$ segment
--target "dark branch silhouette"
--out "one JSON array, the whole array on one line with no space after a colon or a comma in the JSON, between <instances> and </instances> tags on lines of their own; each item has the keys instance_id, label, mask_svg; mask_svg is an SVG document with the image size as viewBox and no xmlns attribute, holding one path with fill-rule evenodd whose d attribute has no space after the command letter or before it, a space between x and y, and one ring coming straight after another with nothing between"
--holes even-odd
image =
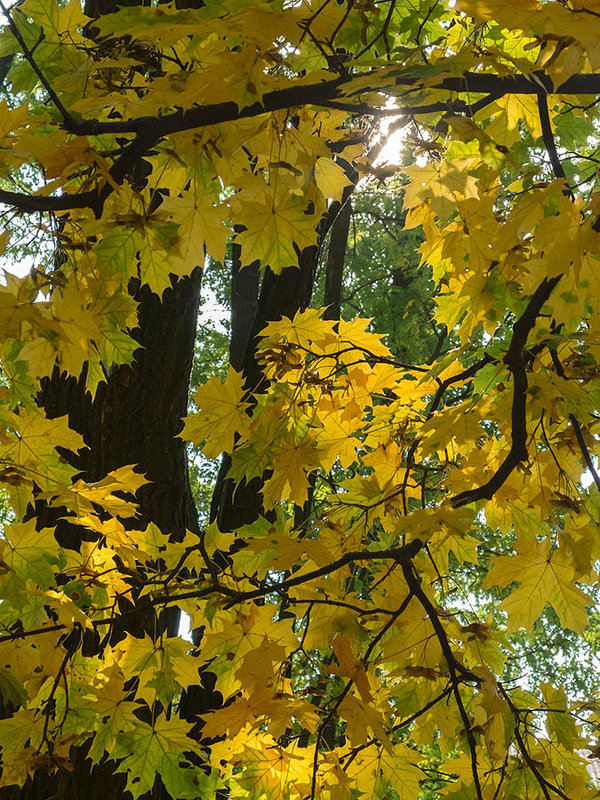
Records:
<instances>
[{"instance_id":1,"label":"dark branch silhouette","mask_svg":"<svg viewBox=\"0 0 600 800\"><path fill-rule=\"evenodd\" d=\"M505 459L489 481L481 486L460 493L451 499L452 506L456 508L483 499L491 499L507 479L518 464L528 460L526 407L527 397L527 367L528 357L525 349L528 337L534 326L544 304L549 298L554 288L561 279L562 275L550 279L544 278L530 299L524 312L513 325L513 333L510 345L504 360L513 376L513 396L511 416L511 447Z\"/></svg>"}]
</instances>

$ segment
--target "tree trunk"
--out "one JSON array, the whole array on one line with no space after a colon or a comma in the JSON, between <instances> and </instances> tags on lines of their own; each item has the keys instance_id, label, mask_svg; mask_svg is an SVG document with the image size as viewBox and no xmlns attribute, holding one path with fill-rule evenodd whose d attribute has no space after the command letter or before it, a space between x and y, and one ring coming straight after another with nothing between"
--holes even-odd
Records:
<instances>
[{"instance_id":1,"label":"tree trunk","mask_svg":"<svg viewBox=\"0 0 600 800\"><path fill-rule=\"evenodd\" d=\"M106 382L101 384L93 400L84 390L83 381L55 373L42 387L38 400L49 418L69 414L69 425L82 435L88 446L76 464L86 481L100 481L109 471L133 463L151 482L138 491L139 517L136 525L146 525L152 520L162 531L182 540L186 529L198 532L198 522L189 487L186 446L182 439L173 438L182 430L181 418L186 412L202 272L197 268L191 276L180 280L159 299L144 286L137 290L139 327L132 334L140 346L131 365L111 366ZM66 546L77 546L77 542L64 533Z\"/></svg>"},{"instance_id":2,"label":"tree trunk","mask_svg":"<svg viewBox=\"0 0 600 800\"><path fill-rule=\"evenodd\" d=\"M82 455L77 465L86 481L98 481L112 469L135 463L151 482L138 491L139 517L134 524L143 527L152 521L165 532L180 540L187 529L198 533L198 522L188 482L188 462L185 442L175 437L182 428L181 419L186 413L202 273L198 267L190 277L180 280L159 299L145 287L137 288L139 327L132 333L140 345L132 366L112 366L106 383L100 385L93 401L84 388L84 381L56 373L43 384L38 400L50 418L68 414L71 427L81 433L89 448ZM125 776L112 774L115 764L110 762L92 767L85 759L86 748L72 748L73 770L62 769L52 776L39 772L19 790L11 787L0 790L0 800L43 800L54 797L64 800L115 800L124 796ZM62 546L78 548L83 529L58 520L62 512L41 506L35 510L42 524L48 524L48 515L54 516L50 523L57 524L57 538ZM134 635L143 635L148 614L127 616L127 630ZM173 614L162 622L175 634L178 628L178 614ZM163 790L159 788L154 796L159 797Z\"/></svg>"},{"instance_id":3,"label":"tree trunk","mask_svg":"<svg viewBox=\"0 0 600 800\"><path fill-rule=\"evenodd\" d=\"M255 356L260 332L269 321L277 320L284 316L293 317L296 312L307 307L311 298L318 255L318 247L304 249L299 258L299 269L291 268L276 276L268 267L265 272L252 323L239 306L243 302L248 303L248 294L232 292L232 345L235 339L235 352L236 362L231 364L243 373L248 390L257 393L265 390L263 374ZM242 525L251 523L263 513L260 492L263 480L255 478L248 482L243 481L236 485L227 475L231 464L231 456L224 453L215 487L211 507L211 519L216 520L221 531L235 530ZM235 319L244 320L244 326L236 327L234 323ZM247 267L241 271L240 280L244 272L252 267Z\"/></svg>"},{"instance_id":4,"label":"tree trunk","mask_svg":"<svg viewBox=\"0 0 600 800\"><path fill-rule=\"evenodd\" d=\"M332 206L334 218L332 223L326 263L324 301L326 308L322 318L330 320L336 320L340 319L343 275L348 236L352 212L352 196L355 186L348 186L344 191L341 204L336 202Z\"/></svg>"},{"instance_id":5,"label":"tree trunk","mask_svg":"<svg viewBox=\"0 0 600 800\"><path fill-rule=\"evenodd\" d=\"M241 247L234 242L232 246L231 271L231 332L229 350L229 359L231 366L236 370L241 372L244 368L244 360L248 343L251 337L257 313L259 290L259 262L243 267L241 261Z\"/></svg>"}]
</instances>

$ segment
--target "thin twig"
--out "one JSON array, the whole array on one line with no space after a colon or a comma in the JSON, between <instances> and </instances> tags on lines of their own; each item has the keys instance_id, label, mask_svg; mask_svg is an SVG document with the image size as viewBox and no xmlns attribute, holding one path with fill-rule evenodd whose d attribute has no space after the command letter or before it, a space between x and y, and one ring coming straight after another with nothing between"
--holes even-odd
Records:
<instances>
[{"instance_id":1,"label":"thin twig","mask_svg":"<svg viewBox=\"0 0 600 800\"><path fill-rule=\"evenodd\" d=\"M447 636L435 607L423 590L421 585L421 581L412 563L403 564L403 572L409 588L422 605L427 614L436 634L448 667L452 690L464 727L470 754L471 769L477 800L483 800L483 796L479 778L477 756L477 747L470 720L463 702L459 686L461 680L468 679L480 682L480 678L467 670L457 661L453 653ZM460 679L458 672L462 673Z\"/></svg>"},{"instance_id":2,"label":"thin twig","mask_svg":"<svg viewBox=\"0 0 600 800\"><path fill-rule=\"evenodd\" d=\"M498 687L501 693L509 707L515 721L515 739L523 759L536 779L544 796L545 800L551 800L549 789L565 800L573 800L558 787L546 779L540 772L535 761L529 753L527 746L519 729L521 723L519 711L512 701L509 695L500 682L497 683Z\"/></svg>"},{"instance_id":3,"label":"thin twig","mask_svg":"<svg viewBox=\"0 0 600 800\"><path fill-rule=\"evenodd\" d=\"M581 426L574 414L569 413L569 419L571 423L586 465L589 470L598 489L600 490L600 476L595 467L590 453L585 442ZM555 349L551 349L550 354L557 373L562 378L567 380L563 366Z\"/></svg>"},{"instance_id":4,"label":"thin twig","mask_svg":"<svg viewBox=\"0 0 600 800\"><path fill-rule=\"evenodd\" d=\"M219 583L200 586L198 589L171 595L162 595L148 599L148 606L175 605L184 599L202 599L214 594L220 594L228 598L227 607L262 597L269 593L286 592L290 587L301 585L316 578L328 575L354 561L369 561L381 559L392 559L400 564L413 558L423 547L423 543L416 539L403 546L380 551L359 551L348 553L330 564L302 575L298 575L276 583L265 583L259 588L245 592L232 589ZM67 630L67 626L63 624L52 625L27 631L17 632L0 636L0 642L11 641L47 633ZM148 608L136 607L129 611L96 620L90 619L90 624L95 628L106 626L126 617L133 616Z\"/></svg>"},{"instance_id":5,"label":"thin twig","mask_svg":"<svg viewBox=\"0 0 600 800\"><path fill-rule=\"evenodd\" d=\"M432 708L438 703L452 693L452 686L448 685L446 689L411 715L392 727L390 732L396 732L406 727ZM379 742L374 738L363 744L356 746L348 756L342 756L339 760L343 762L343 769L347 770L348 767L361 751ZM348 761L343 760L348 757Z\"/></svg>"},{"instance_id":6,"label":"thin twig","mask_svg":"<svg viewBox=\"0 0 600 800\"><path fill-rule=\"evenodd\" d=\"M46 745L50 754L52 754L53 744L48 738L48 734L51 715L54 709L54 697L69 660L74 654L81 642L81 628L78 629L79 639L74 647L72 642L66 647L66 651L54 680L43 710L44 722L41 742L38 751L41 747L42 743Z\"/></svg>"},{"instance_id":7,"label":"thin twig","mask_svg":"<svg viewBox=\"0 0 600 800\"><path fill-rule=\"evenodd\" d=\"M315 800L316 796L316 783L318 767L318 758L324 731L333 719L344 699L347 695L354 683L354 679L350 679L345 685L342 691L336 698L333 706L319 727L314 747L312 778L311 783L311 800ZM370 643L362 659L363 667L367 667L371 654L381 639L392 626L395 622L404 612L412 599L413 595L411 590L394 614L380 630Z\"/></svg>"},{"instance_id":8,"label":"thin twig","mask_svg":"<svg viewBox=\"0 0 600 800\"><path fill-rule=\"evenodd\" d=\"M11 32L17 41L22 50L23 55L37 76L52 102L60 114L66 127L73 128L77 125L76 121L70 113L65 107L52 86L45 76L34 58L33 52L26 43L9 11L0 0L0 9L4 15ZM42 28L40 35L40 41L43 41L44 33Z\"/></svg>"}]
</instances>

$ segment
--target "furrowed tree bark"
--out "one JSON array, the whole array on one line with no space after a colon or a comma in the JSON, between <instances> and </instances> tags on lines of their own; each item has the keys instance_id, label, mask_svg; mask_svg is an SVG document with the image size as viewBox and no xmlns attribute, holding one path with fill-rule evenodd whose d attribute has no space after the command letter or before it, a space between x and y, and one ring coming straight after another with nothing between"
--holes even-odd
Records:
<instances>
[{"instance_id":1,"label":"furrowed tree bark","mask_svg":"<svg viewBox=\"0 0 600 800\"><path fill-rule=\"evenodd\" d=\"M342 198L342 202L332 204L334 211L334 219L331 229L329 245L327 253L325 279L324 304L327 308L323 315L323 319L334 320L340 319L343 274L349 230L352 213L352 195L356 186L352 185L345 188Z\"/></svg>"},{"instance_id":2,"label":"furrowed tree bark","mask_svg":"<svg viewBox=\"0 0 600 800\"><path fill-rule=\"evenodd\" d=\"M142 527L153 521L163 532L180 539L187 529L198 533L198 522L188 481L188 461L185 443L175 437L181 430L181 417L186 414L202 274L198 267L191 276L178 281L159 298L144 287L132 287L139 304L138 313L139 326L132 334L140 345L131 366L112 366L106 382L100 385L94 400L85 391L83 378L77 380L56 371L44 384L38 400L50 418L68 414L71 427L81 433L89 448L81 453L77 465L86 481L97 481L117 467L135 463L151 482L138 491L139 516L134 525ZM0 800L47 800L50 796L66 800L115 800L124 796L125 775L113 775L114 763L101 764L90 770L84 748L72 748L72 770L59 769L53 776L39 771L21 790L9 788L0 790ZM171 635L178 631L178 615L157 622L149 608L140 614L127 616L127 631L140 637L150 625L168 625ZM58 521L57 538L62 546L77 547L81 540L82 528ZM36 509L40 524L46 524L49 510L42 505ZM159 788L154 797L162 796ZM118 631L114 635L118 638L123 634Z\"/></svg>"},{"instance_id":3,"label":"furrowed tree bark","mask_svg":"<svg viewBox=\"0 0 600 800\"><path fill-rule=\"evenodd\" d=\"M191 276L180 280L160 298L144 287L137 288L139 326L132 334L141 347L136 350L133 365L111 366L106 383L101 383L93 400L85 391L83 379L77 380L55 371L51 378L44 382L38 400L49 418L69 414L69 424L83 436L89 449L82 452L76 464L86 481L96 481L120 466L135 464L151 483L138 490L139 516L136 526L154 522L166 533L182 540L186 529L198 532L198 520L189 489L186 446L183 440L174 438L182 430L181 417L186 415L189 383L194 347L202 272L198 267ZM77 541L67 534L68 526L63 526L62 534L65 546L77 546Z\"/></svg>"},{"instance_id":4,"label":"furrowed tree bark","mask_svg":"<svg viewBox=\"0 0 600 800\"><path fill-rule=\"evenodd\" d=\"M249 391L260 392L264 390L264 377L256 358L256 352L260 332L269 321L277 320L284 316L293 317L296 312L307 307L311 299L319 248L315 246L304 250L299 256L299 269L290 268L276 276L268 267L265 271L259 295L256 303L254 318L251 324L240 308L242 302L247 302L247 294L232 292L232 342L230 350L245 378L245 384ZM221 531L234 530L257 519L263 511L260 495L262 480L257 477L247 483L243 481L237 485L226 476L232 461L229 454L224 454L212 498L211 519L216 520ZM251 268L245 267L240 274L241 282L244 271Z\"/></svg>"}]
</instances>

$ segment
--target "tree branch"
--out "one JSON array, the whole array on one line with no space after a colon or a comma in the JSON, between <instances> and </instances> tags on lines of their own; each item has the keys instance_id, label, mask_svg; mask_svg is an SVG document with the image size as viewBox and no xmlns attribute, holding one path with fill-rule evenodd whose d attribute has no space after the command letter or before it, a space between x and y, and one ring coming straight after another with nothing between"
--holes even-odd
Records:
<instances>
[{"instance_id":1,"label":"tree branch","mask_svg":"<svg viewBox=\"0 0 600 800\"><path fill-rule=\"evenodd\" d=\"M423 547L423 541L416 539L403 546L379 551L359 551L347 553L332 563L299 576L292 577L275 584L268 584L258 589L245 592L230 592L231 599L228 603L232 604L261 597L270 592L274 591L278 592L284 591L293 586L300 585L316 578L325 576L354 561L368 561L382 559L392 559L401 564L409 563ZM194 593L187 593L175 597L162 599L175 602L177 597L181 599L188 596L193 597Z\"/></svg>"},{"instance_id":2,"label":"tree branch","mask_svg":"<svg viewBox=\"0 0 600 800\"><path fill-rule=\"evenodd\" d=\"M355 551L346 554L330 564L307 573L286 579L277 583L266 583L258 589L247 591L237 591L213 582L191 591L170 595L162 595L149 599L150 606L174 605L183 600L190 599L201 599L212 594L220 594L228 598L227 607L250 600L260 598L271 592L284 592L290 588L329 574L354 561L371 561L381 559L392 559L397 563L402 565L411 561L424 546L422 540L416 539L403 546L379 551ZM51 625L26 631L17 632L0 636L0 642L11 641L50 632L68 630L67 626L63 624ZM139 606L127 612L97 620L90 619L91 625L95 628L111 624L122 618L144 612L146 608Z\"/></svg>"},{"instance_id":3,"label":"tree branch","mask_svg":"<svg viewBox=\"0 0 600 800\"><path fill-rule=\"evenodd\" d=\"M375 92L386 93L385 87L377 87L378 70L372 70L373 86L352 91L352 80L366 75L343 76L313 84L298 84L265 93L262 100L240 109L236 103L228 102L204 105L176 111L161 117L147 116L122 120L77 120L72 117L41 73L36 73L62 116L62 128L76 136L94 136L102 134L136 134L136 138L126 149L111 170L116 183L121 183L124 177L123 166L135 151L135 158L141 158L159 139L172 134L247 118L253 118L269 112L310 105L327 107L338 101L344 104L349 113L376 114L378 110L371 105L360 102L352 103L351 97ZM460 99L420 106L410 106L406 95L400 100L406 104L400 107L396 113L410 115L441 112L461 113L471 116L493 100L508 94L540 94L540 87L549 93L576 94L600 94L600 74L576 74L557 87L542 70L529 76L519 75L508 77L484 73L467 73L459 77L445 77L429 88L456 93L479 93L487 95L473 104ZM97 213L112 189L107 183L100 192L93 190L78 194L64 194L58 197L42 197L4 191L0 191L0 200L24 212L63 211L75 208L90 207ZM406 87L409 93L419 88L421 78L407 72L396 77L392 83L397 87Z\"/></svg>"},{"instance_id":4,"label":"tree branch","mask_svg":"<svg viewBox=\"0 0 600 800\"><path fill-rule=\"evenodd\" d=\"M525 348L529 334L533 328L544 304L563 275L549 279L544 278L534 293L521 317L514 323L511 343L504 359L513 377L513 396L511 416L511 447L507 456L496 472L488 482L481 486L458 494L451 501L452 506L457 508L481 499L491 499L495 493L503 484L518 464L528 460L526 406L528 381L526 365Z\"/></svg>"},{"instance_id":5,"label":"tree branch","mask_svg":"<svg viewBox=\"0 0 600 800\"><path fill-rule=\"evenodd\" d=\"M512 701L508 693L499 681L497 684L501 694L509 707L515 721L515 738L520 752L525 762L537 781L544 796L545 800L551 800L548 790L549 789L565 800L572 800L561 789L550 782L541 774L535 761L529 753L527 746L519 729L521 722L518 710Z\"/></svg>"},{"instance_id":6,"label":"tree branch","mask_svg":"<svg viewBox=\"0 0 600 800\"><path fill-rule=\"evenodd\" d=\"M77 124L76 121L65 107L52 86L45 76L34 58L33 51L28 47L15 22L8 10L0 0L0 9L4 15L11 32L21 48L23 55L37 76L40 82L46 91L51 101L59 112L66 127L70 128ZM43 41L44 34L43 29L40 33L39 42ZM25 19L25 25L29 23Z\"/></svg>"},{"instance_id":7,"label":"tree branch","mask_svg":"<svg viewBox=\"0 0 600 800\"><path fill-rule=\"evenodd\" d=\"M20 212L25 213L52 212L62 212L78 208L91 208L98 219L101 215L103 206L107 198L114 190L114 185L121 185L138 159L143 157L158 141L154 126L150 126L147 130L139 133L127 145L109 170L111 181L104 181L97 187L79 194L73 193L65 193L58 196L46 196L12 192L0 189L0 202L12 206Z\"/></svg>"},{"instance_id":8,"label":"tree branch","mask_svg":"<svg viewBox=\"0 0 600 800\"><path fill-rule=\"evenodd\" d=\"M600 490L600 476L595 467L590 453L585 442L581 426L574 414L570 413L569 417L584 460L589 470L598 489ZM563 366L555 349L551 349L550 352L552 360L558 375L565 380L567 379Z\"/></svg>"},{"instance_id":9,"label":"tree branch","mask_svg":"<svg viewBox=\"0 0 600 800\"><path fill-rule=\"evenodd\" d=\"M317 106L338 100L342 102L354 96L385 90L377 86L377 69L369 73L353 76L343 76L313 84L298 84L265 93L263 99L241 109L233 102L210 104L177 111L159 118L149 117L110 121L80 120L64 128L77 135L97 135L103 133L137 133L154 124L159 137L175 133L261 115L268 112L306 105ZM486 103L508 94L539 94L542 87L547 93L574 94L600 94L600 74L578 74L556 87L543 71L537 71L530 76L520 75L508 77L485 73L468 72L459 77L447 77L431 84L430 88L457 93L479 93L493 96L485 99ZM450 101L446 104L413 108L407 103L397 113L427 113L432 110L464 111L468 104L463 101ZM395 77L393 83L396 87L419 88L422 78L408 72ZM352 79L368 77L370 73L373 77L373 86L352 91ZM354 113L373 113L373 107L360 102L352 106ZM465 106L457 106L457 102Z\"/></svg>"},{"instance_id":10,"label":"tree branch","mask_svg":"<svg viewBox=\"0 0 600 800\"><path fill-rule=\"evenodd\" d=\"M457 374L439 382L439 387L432 401L426 417L426 421L431 418L439 406L447 389L453 384L467 379L473 376L482 368L495 360L486 353L483 357L470 367ZM413 440L407 453L404 477L401 491L403 499L405 516L409 513L406 502L406 490L411 470L414 465L414 457L419 445L422 441L419 436Z\"/></svg>"},{"instance_id":11,"label":"tree branch","mask_svg":"<svg viewBox=\"0 0 600 800\"><path fill-rule=\"evenodd\" d=\"M348 692L354 683L354 679L350 678L338 696L334 699L334 703L319 727L314 747L313 765L310 796L311 800L315 800L316 794L316 784L318 769L318 758L325 731L327 727L333 719ZM410 590L408 594L399 607L371 641L362 659L363 666L366 670L371 654L381 639L392 626L395 622L404 612L412 600L413 594Z\"/></svg>"},{"instance_id":12,"label":"tree branch","mask_svg":"<svg viewBox=\"0 0 600 800\"><path fill-rule=\"evenodd\" d=\"M449 640L433 604L422 588L421 581L411 561L403 565L403 571L408 586L411 592L419 601L427 614L436 634L449 671L452 690L465 730L470 754L472 774L477 800L484 800L479 779L476 743L474 735L471 729L471 722L469 718L460 693L459 683L465 679L480 681L479 677L471 673L458 662L452 652ZM461 678L457 675L461 672Z\"/></svg>"},{"instance_id":13,"label":"tree branch","mask_svg":"<svg viewBox=\"0 0 600 800\"><path fill-rule=\"evenodd\" d=\"M538 109L542 131L542 137L554 171L557 178L566 178L564 170L558 154L551 126L547 97L545 93L538 93Z\"/></svg>"}]
</instances>

